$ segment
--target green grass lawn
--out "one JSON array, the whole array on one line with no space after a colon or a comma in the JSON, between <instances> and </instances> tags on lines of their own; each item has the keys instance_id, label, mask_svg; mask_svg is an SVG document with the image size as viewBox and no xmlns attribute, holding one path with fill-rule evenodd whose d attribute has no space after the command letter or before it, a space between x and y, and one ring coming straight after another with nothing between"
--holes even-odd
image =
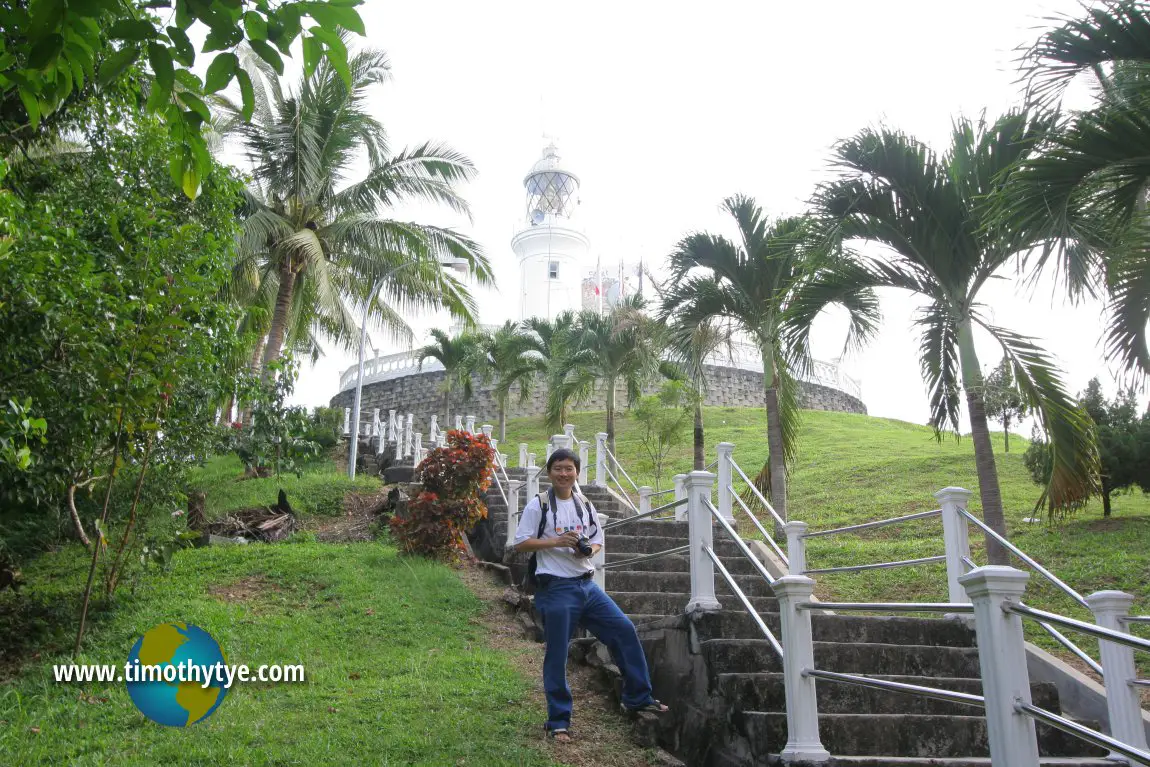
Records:
<instances>
[{"instance_id":1,"label":"green grass lawn","mask_svg":"<svg viewBox=\"0 0 1150 767\"><path fill-rule=\"evenodd\" d=\"M214 519L228 512L251 507L273 505L277 502L279 488L283 488L294 510L303 515L333 516L342 512L344 495L350 491L369 492L380 487L379 479L361 473L352 481L342 472L337 471L334 463L326 457L309 463L298 477L292 472L266 478L244 478L243 465L234 454L209 457L205 465L192 470L191 486L206 493L206 514L209 519Z\"/></svg>"},{"instance_id":2,"label":"green grass lawn","mask_svg":"<svg viewBox=\"0 0 1150 767\"><path fill-rule=\"evenodd\" d=\"M370 763L380 765L543 765L551 762L524 737L538 725L539 711L524 704L529 684L502 655L484 646L484 630L476 619L482 604L447 566L398 556L393 548L379 544L283 544L186 550L177 554L170 574L150 573L137 586L135 595L122 594L114 611L96 616L79 663L123 664L136 638L156 624L181 620L204 628L221 644L229 663L305 664L305 684L235 684L215 714L189 728L168 728L148 721L134 707L123 684L55 684L50 664L68 661L64 635L0 687L0 752L3 764L140 765L187 764L297 765ZM26 567L25 600L74 604L85 573L83 551L69 546ZM234 598L248 587L258 587L249 598Z\"/></svg>"},{"instance_id":3,"label":"green grass lawn","mask_svg":"<svg viewBox=\"0 0 1150 767\"><path fill-rule=\"evenodd\" d=\"M948 485L974 491L968 507L974 515L981 512L971 438L935 440L931 428L899 421L842 413L804 411L798 456L789 485L789 518L807 522L815 531L938 508L932 493ZM1027 441L1012 434L1009 453L1005 453L1002 433L993 435L1010 540L1084 595L1100 589L1119 589L1136 595L1135 614L1150 614L1150 497L1137 493L1114 498L1112 519L1102 519L1100 502L1092 502L1076 515L1054 524L1021 522L1033 513L1040 489L1032 483L1022 461ZM861 535L845 535L809 541L808 568L818 568L919 558L943 553L941 522L936 518L881 529ZM933 565L817 576L819 597L851 601L946 601L945 566ZM718 441L733 442L735 461L753 478L767 457L765 410L708 407L705 412L707 463L713 462ZM657 485L643 454L637 431L624 415L617 427L617 453L637 484ZM514 456L524 441L543 459L547 430L537 417L510 421L504 451ZM1030 604L1083 618L1089 614L1036 574L1028 590ZM571 419L579 438L594 444L594 434L605 429L604 413L575 413ZM690 426L660 483L667 488L670 475L692 469ZM971 534L974 561L984 563L982 536ZM1039 628L1032 638L1046 648L1057 646ZM1085 637L1080 644L1096 655L1096 644ZM752 526L740 526L745 535Z\"/></svg>"}]
</instances>

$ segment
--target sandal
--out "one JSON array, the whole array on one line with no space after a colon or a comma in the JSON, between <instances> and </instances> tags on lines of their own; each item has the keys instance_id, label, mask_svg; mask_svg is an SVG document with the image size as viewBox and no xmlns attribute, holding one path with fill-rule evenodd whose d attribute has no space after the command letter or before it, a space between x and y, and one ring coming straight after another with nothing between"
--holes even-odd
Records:
<instances>
[{"instance_id":1,"label":"sandal","mask_svg":"<svg viewBox=\"0 0 1150 767\"><path fill-rule=\"evenodd\" d=\"M559 743L570 743L574 738L568 728L562 728L550 729L545 727L545 729L548 739L553 740Z\"/></svg>"},{"instance_id":2,"label":"sandal","mask_svg":"<svg viewBox=\"0 0 1150 767\"><path fill-rule=\"evenodd\" d=\"M649 702L638 707L633 708L629 708L624 705L622 708L625 713L634 713L647 712L659 714L669 712L669 707L657 700L652 698Z\"/></svg>"}]
</instances>

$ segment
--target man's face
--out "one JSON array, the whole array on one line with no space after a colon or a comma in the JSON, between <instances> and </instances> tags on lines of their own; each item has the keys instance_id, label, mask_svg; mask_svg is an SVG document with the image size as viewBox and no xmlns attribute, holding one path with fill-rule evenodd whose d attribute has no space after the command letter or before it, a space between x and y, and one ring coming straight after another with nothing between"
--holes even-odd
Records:
<instances>
[{"instance_id":1,"label":"man's face","mask_svg":"<svg viewBox=\"0 0 1150 767\"><path fill-rule=\"evenodd\" d=\"M577 478L578 472L573 461L569 459L562 459L554 462L548 472L552 485L556 488L572 488Z\"/></svg>"}]
</instances>

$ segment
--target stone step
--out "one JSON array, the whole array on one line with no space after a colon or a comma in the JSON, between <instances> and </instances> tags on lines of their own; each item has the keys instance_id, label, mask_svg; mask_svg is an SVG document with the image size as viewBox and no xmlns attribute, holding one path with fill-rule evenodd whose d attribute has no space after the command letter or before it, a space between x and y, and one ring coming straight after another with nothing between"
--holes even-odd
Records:
<instances>
[{"instance_id":1,"label":"stone step","mask_svg":"<svg viewBox=\"0 0 1150 767\"><path fill-rule=\"evenodd\" d=\"M989 757L986 719L980 716L947 716L904 714L828 714L819 716L820 737L824 747L833 754L872 756L891 754L922 758ZM787 730L785 713L744 712L737 718L755 753L779 753L785 747ZM1060 731L1038 724L1039 753L1048 756L1077 757L1105 756L1102 750Z\"/></svg>"},{"instance_id":2,"label":"stone step","mask_svg":"<svg viewBox=\"0 0 1150 767\"><path fill-rule=\"evenodd\" d=\"M918 645L959 647L975 647L974 633L962 621L891 616L829 615L813 614L812 628L815 641L832 642ZM751 617L735 603L728 609L705 613L698 617L695 628L701 640L716 639L761 638L761 633ZM778 636L781 630L778 613L760 613L767 626Z\"/></svg>"},{"instance_id":3,"label":"stone step","mask_svg":"<svg viewBox=\"0 0 1150 767\"><path fill-rule=\"evenodd\" d=\"M624 524L606 531L607 535L612 537L616 535L641 536L649 536L681 539L684 543L688 541L689 531L689 526L687 522L681 522L643 519L637 521ZM612 517L612 522L617 521Z\"/></svg>"},{"instance_id":4,"label":"stone step","mask_svg":"<svg viewBox=\"0 0 1150 767\"><path fill-rule=\"evenodd\" d=\"M989 757L953 758L884 757L861 756L835 756L827 763L827 767L993 767ZM1041 757L1039 763L1041 767L1116 767L1115 761L1103 759L1052 757Z\"/></svg>"},{"instance_id":5,"label":"stone step","mask_svg":"<svg viewBox=\"0 0 1150 767\"><path fill-rule=\"evenodd\" d=\"M677 615L685 613L690 597L690 593L664 592L663 593L612 591L608 580L608 593L624 613L631 614L666 615ZM749 598L759 611L778 611L778 602L774 597L753 596ZM733 602L735 598L719 596L721 603L724 598Z\"/></svg>"},{"instance_id":6,"label":"stone step","mask_svg":"<svg viewBox=\"0 0 1150 767\"><path fill-rule=\"evenodd\" d=\"M967 716L979 715L982 708L915 695L821 680L817 680L816 688L819 714L866 712L876 714L896 714L900 713ZM767 712L786 712L784 677L781 673L726 673L717 676L718 688L725 698L740 709ZM878 679L977 695L983 695L982 679L939 679L915 676L873 676ZM1032 698L1035 705L1053 711L1060 711L1057 687L1050 683L1031 684Z\"/></svg>"},{"instance_id":7,"label":"stone step","mask_svg":"<svg viewBox=\"0 0 1150 767\"><path fill-rule=\"evenodd\" d=\"M623 567L622 571L634 568L646 571L690 573L690 559L685 555L668 555L662 557ZM739 555L720 557L726 570L735 575L744 575L759 574L755 567L745 556ZM630 552L618 552L611 549L612 539L608 537L608 549L606 555L606 559L608 563L620 561L641 555ZM716 573L716 581L722 577Z\"/></svg>"},{"instance_id":8,"label":"stone step","mask_svg":"<svg viewBox=\"0 0 1150 767\"><path fill-rule=\"evenodd\" d=\"M609 535L606 540L608 551L621 552L633 552L637 554L654 553L683 546L688 543L686 539L649 536L617 535ZM713 549L722 558L728 557L744 556L733 541L715 535Z\"/></svg>"},{"instance_id":9,"label":"stone step","mask_svg":"<svg viewBox=\"0 0 1150 767\"><path fill-rule=\"evenodd\" d=\"M915 645L871 644L847 644L832 642L814 642L816 668L845 673L941 677L974 678L980 677L980 669L976 648L935 647ZM782 672L781 663L766 639L715 639L702 642L702 650L712 674L736 672Z\"/></svg>"},{"instance_id":10,"label":"stone step","mask_svg":"<svg viewBox=\"0 0 1150 767\"><path fill-rule=\"evenodd\" d=\"M608 569L605 575L605 583L607 590L615 590L631 592L654 591L690 592L691 586L690 573L613 569ZM769 583L760 575L753 574L732 575L740 589L748 596L774 596ZM734 595L725 579L717 575L715 579L716 594ZM647 562L634 565L641 569ZM734 599L732 604L739 604Z\"/></svg>"}]
</instances>

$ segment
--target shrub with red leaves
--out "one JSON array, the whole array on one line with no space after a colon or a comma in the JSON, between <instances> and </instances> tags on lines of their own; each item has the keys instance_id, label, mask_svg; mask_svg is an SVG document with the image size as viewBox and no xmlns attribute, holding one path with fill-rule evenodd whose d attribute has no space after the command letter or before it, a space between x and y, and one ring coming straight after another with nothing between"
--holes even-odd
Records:
<instances>
[{"instance_id":1,"label":"shrub with red leaves","mask_svg":"<svg viewBox=\"0 0 1150 767\"><path fill-rule=\"evenodd\" d=\"M470 434L460 429L447 432L448 447L432 449L418 467L423 483L423 491L410 503L407 517L393 517L390 524L393 536L402 551L442 559L455 560L463 549L463 534L487 515L487 509L481 498L489 486L494 452L488 438L482 434Z\"/></svg>"}]
</instances>

